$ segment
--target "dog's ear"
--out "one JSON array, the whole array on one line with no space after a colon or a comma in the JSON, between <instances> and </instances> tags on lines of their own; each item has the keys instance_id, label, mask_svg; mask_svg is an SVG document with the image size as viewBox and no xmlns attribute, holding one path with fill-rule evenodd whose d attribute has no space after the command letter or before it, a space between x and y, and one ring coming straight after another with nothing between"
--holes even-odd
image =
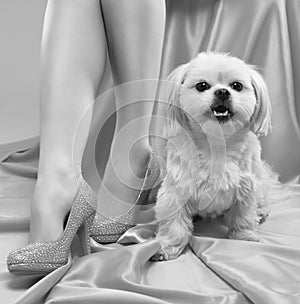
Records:
<instances>
[{"instance_id":1,"label":"dog's ear","mask_svg":"<svg viewBox=\"0 0 300 304\"><path fill-rule=\"evenodd\" d=\"M184 125L186 119L185 115L183 111L180 107L180 101L179 103L180 96L180 92L182 88L182 85L185 79L186 71L187 64L183 64L176 68L167 78L167 95L166 97L168 101L167 116L168 114L168 124L173 126L174 122L178 122L180 125Z\"/></svg>"},{"instance_id":2,"label":"dog's ear","mask_svg":"<svg viewBox=\"0 0 300 304\"><path fill-rule=\"evenodd\" d=\"M251 76L252 84L254 88L257 102L255 110L253 115L251 119L251 129L255 134L260 135L266 135L271 128L271 105L268 91L265 83L261 75L251 66Z\"/></svg>"}]
</instances>

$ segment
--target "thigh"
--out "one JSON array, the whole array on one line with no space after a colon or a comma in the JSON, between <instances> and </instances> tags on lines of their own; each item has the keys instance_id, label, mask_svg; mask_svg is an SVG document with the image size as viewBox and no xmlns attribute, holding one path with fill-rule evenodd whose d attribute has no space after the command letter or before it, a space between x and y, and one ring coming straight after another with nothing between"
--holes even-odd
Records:
<instances>
[{"instance_id":1,"label":"thigh","mask_svg":"<svg viewBox=\"0 0 300 304\"><path fill-rule=\"evenodd\" d=\"M105 26L107 30L107 39L109 47L109 52L116 83L119 83L146 78L157 79L159 75L161 57L165 22L165 0L101 0L101 2L104 18Z\"/></svg>"},{"instance_id":2,"label":"thigh","mask_svg":"<svg viewBox=\"0 0 300 304\"><path fill-rule=\"evenodd\" d=\"M104 28L99 0L53 0L48 2L45 16L42 42L41 65L42 70L47 69L45 75L50 78L67 78L70 74L85 81L93 82L94 86L97 86L101 77L103 72L106 50L106 44Z\"/></svg>"}]
</instances>

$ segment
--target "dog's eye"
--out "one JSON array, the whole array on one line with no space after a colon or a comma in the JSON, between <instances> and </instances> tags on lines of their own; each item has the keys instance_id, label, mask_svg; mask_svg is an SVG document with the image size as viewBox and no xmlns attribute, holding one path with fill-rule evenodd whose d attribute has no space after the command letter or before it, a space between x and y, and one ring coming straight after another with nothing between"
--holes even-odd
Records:
<instances>
[{"instance_id":1,"label":"dog's eye","mask_svg":"<svg viewBox=\"0 0 300 304\"><path fill-rule=\"evenodd\" d=\"M206 90L210 89L210 86L207 82L203 81L198 83L197 83L195 87L198 91L202 92Z\"/></svg>"},{"instance_id":2,"label":"dog's eye","mask_svg":"<svg viewBox=\"0 0 300 304\"><path fill-rule=\"evenodd\" d=\"M243 86L244 85L239 82L234 82L230 85L231 87L231 88L239 92L242 91L243 87Z\"/></svg>"}]
</instances>

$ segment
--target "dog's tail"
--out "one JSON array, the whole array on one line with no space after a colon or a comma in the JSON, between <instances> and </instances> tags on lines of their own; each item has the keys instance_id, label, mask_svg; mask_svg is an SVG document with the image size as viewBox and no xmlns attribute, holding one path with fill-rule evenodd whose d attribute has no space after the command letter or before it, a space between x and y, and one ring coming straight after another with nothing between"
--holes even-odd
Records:
<instances>
[{"instance_id":1,"label":"dog's tail","mask_svg":"<svg viewBox=\"0 0 300 304\"><path fill-rule=\"evenodd\" d=\"M289 199L293 196L293 191L287 186L289 185L284 184L279 181L279 175L274 172L268 164L264 163L265 170L266 174L264 183L267 187L266 191L267 195L266 200L267 205L278 204L282 203Z\"/></svg>"}]
</instances>

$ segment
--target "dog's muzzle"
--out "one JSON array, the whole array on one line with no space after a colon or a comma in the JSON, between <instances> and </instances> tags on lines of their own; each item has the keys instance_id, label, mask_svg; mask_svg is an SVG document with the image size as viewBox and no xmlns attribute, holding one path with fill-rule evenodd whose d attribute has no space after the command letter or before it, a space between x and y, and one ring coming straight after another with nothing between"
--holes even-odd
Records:
<instances>
[{"instance_id":1,"label":"dog's muzzle","mask_svg":"<svg viewBox=\"0 0 300 304\"><path fill-rule=\"evenodd\" d=\"M211 115L217 119L220 122L224 123L231 119L234 114L232 107L232 101L231 103L230 93L226 90L229 93L224 92L221 94L217 95L216 92L221 91L219 90L216 91L214 96L218 96L214 101L210 108L211 110ZM221 89L221 90L225 90L226 89Z\"/></svg>"}]
</instances>

